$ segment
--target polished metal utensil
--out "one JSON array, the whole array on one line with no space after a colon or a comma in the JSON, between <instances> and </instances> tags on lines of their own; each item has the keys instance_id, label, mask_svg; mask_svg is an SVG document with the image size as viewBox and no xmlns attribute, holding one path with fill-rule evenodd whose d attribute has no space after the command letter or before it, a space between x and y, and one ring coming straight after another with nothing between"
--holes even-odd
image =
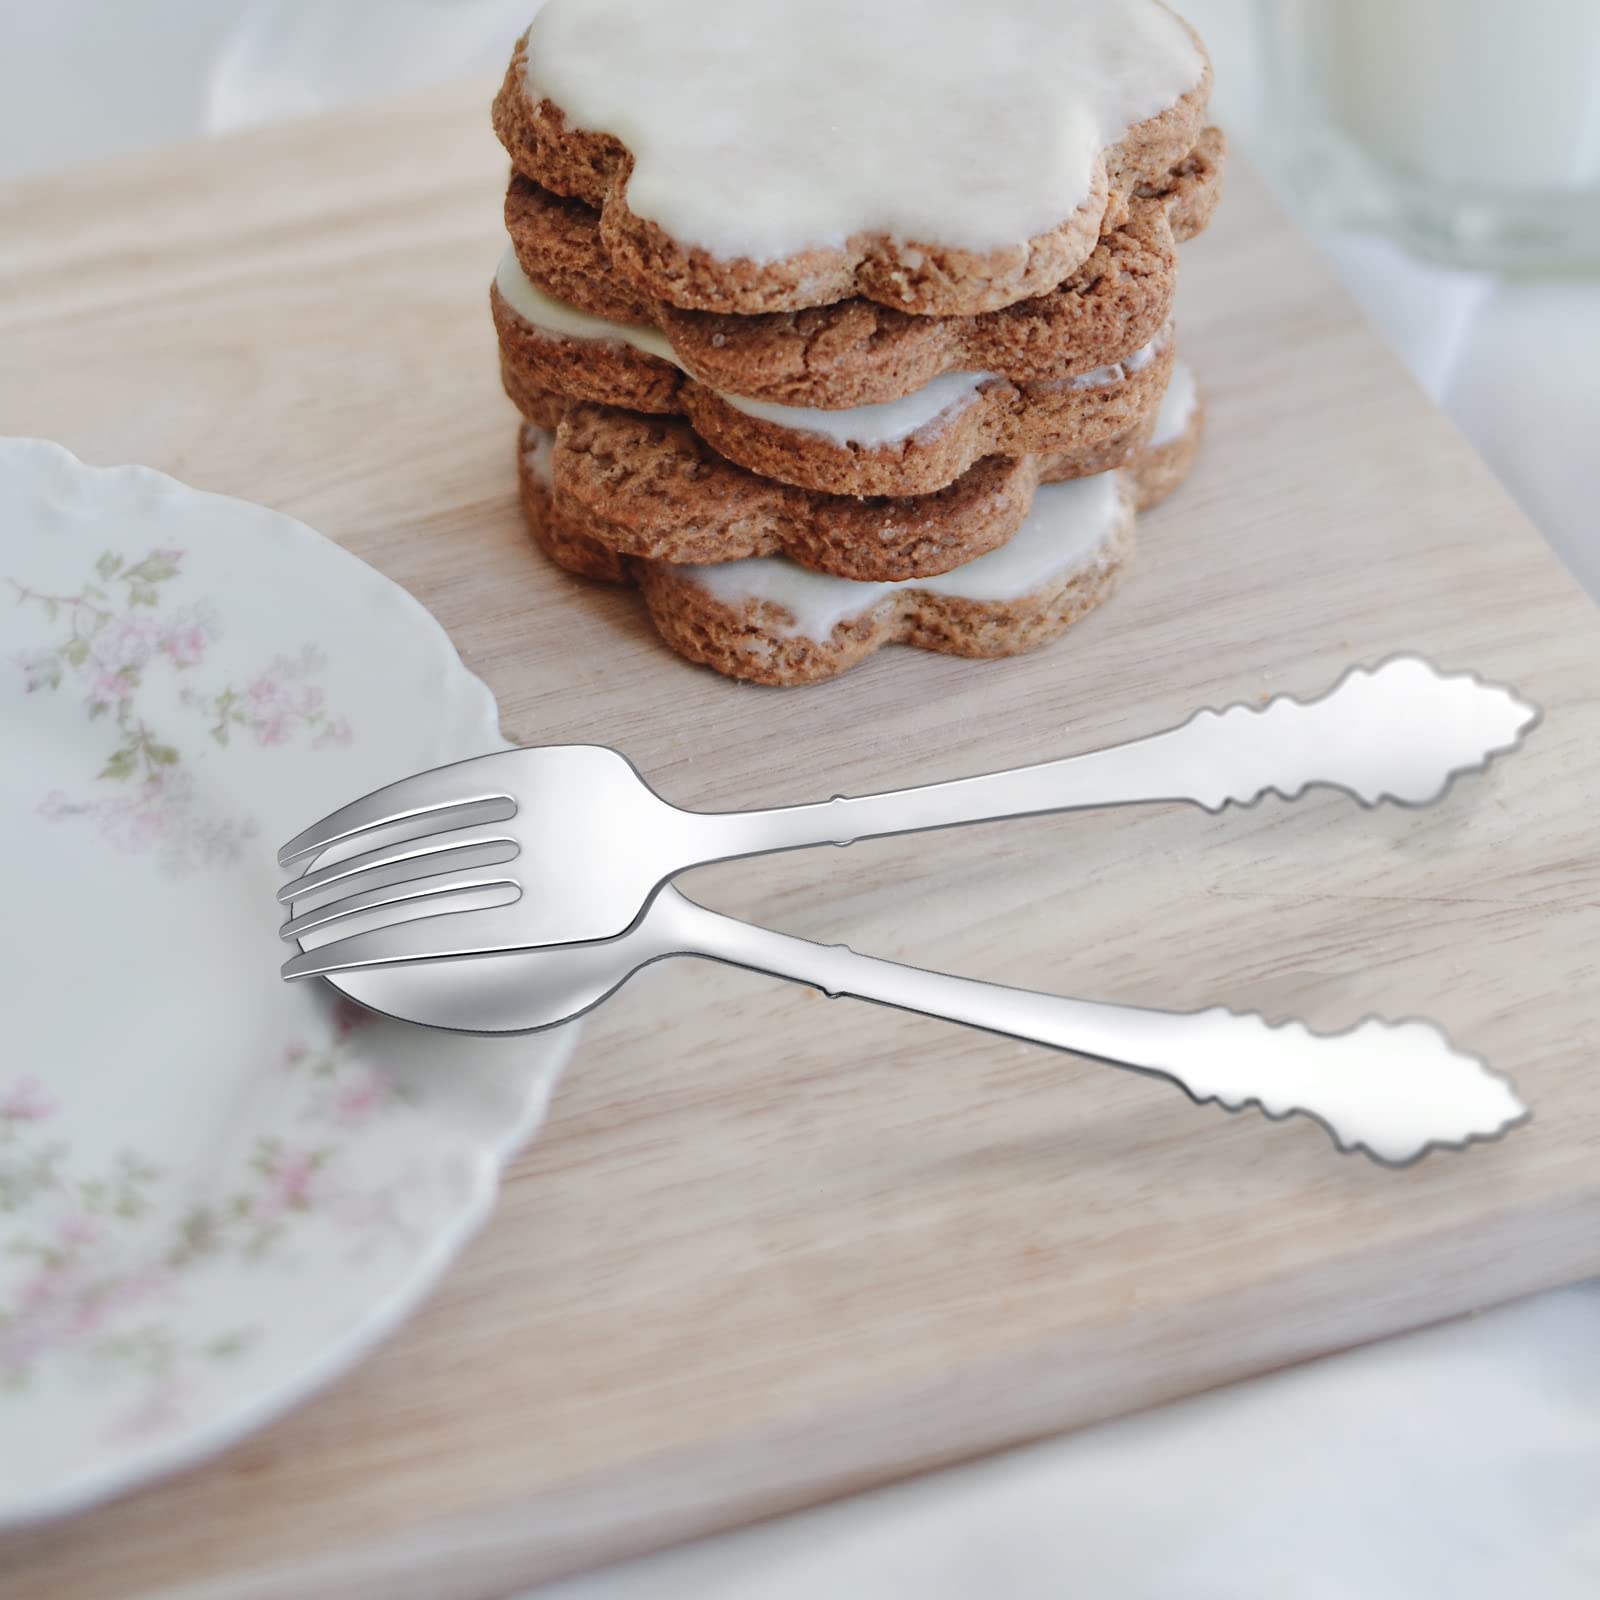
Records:
<instances>
[{"instance_id":1,"label":"polished metal utensil","mask_svg":"<svg viewBox=\"0 0 1600 1600\"><path fill-rule=\"evenodd\" d=\"M1457 1051L1430 1022L1368 1020L1347 1034L1315 1035L1299 1022L1269 1025L1263 1017L1217 1008L1189 1015L1084 1001L938 974L767 930L702 908L668 885L629 932L615 939L475 958L368 968L340 975L340 989L370 1009L434 1027L478 1033L522 1033L556 1025L593 1009L642 967L673 955L699 956L811 985L832 997L852 996L1033 1042L1173 1082L1198 1103L1216 1103L1233 1112L1256 1106L1274 1120L1301 1113L1323 1123L1342 1152L1361 1151L1385 1165L1407 1165L1434 1149L1454 1149L1497 1137L1528 1117L1511 1086L1479 1060Z\"/></svg>"},{"instance_id":2,"label":"polished metal utensil","mask_svg":"<svg viewBox=\"0 0 1600 1600\"><path fill-rule=\"evenodd\" d=\"M287 940L320 936L282 969L291 978L611 938L631 926L662 885L683 869L711 861L1047 812L1145 802L1191 802L1212 811L1252 804L1271 791L1291 799L1316 784L1341 788L1369 807L1386 800L1417 807L1439 799L1455 778L1516 747L1539 714L1513 693L1469 674L1445 676L1417 657L1399 657L1374 670L1354 669L1325 698L1201 712L1182 726L1146 739L1045 764L903 791L774 810L710 814L685 811L659 798L621 754L598 746L545 747L492 754L403 780L336 811L288 843L278 857L284 867L357 842L368 847L305 871L278 892L294 913L280 931Z\"/></svg>"}]
</instances>

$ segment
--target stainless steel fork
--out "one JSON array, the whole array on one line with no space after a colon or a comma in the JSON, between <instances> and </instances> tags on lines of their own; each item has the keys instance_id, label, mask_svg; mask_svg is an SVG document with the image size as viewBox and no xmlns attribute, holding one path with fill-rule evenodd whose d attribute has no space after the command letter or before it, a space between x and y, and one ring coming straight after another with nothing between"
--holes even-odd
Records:
<instances>
[{"instance_id":1,"label":"stainless steel fork","mask_svg":"<svg viewBox=\"0 0 1600 1600\"><path fill-rule=\"evenodd\" d=\"M1343 789L1364 804L1428 805L1455 779L1516 746L1539 714L1511 691L1468 674L1445 676L1416 657L1399 657L1374 670L1356 669L1320 701L1278 698L1264 706L1202 712L1176 729L1139 741L1041 765L902 791L774 810L711 814L686 811L661 800L621 755L599 746L562 746L497 753L406 779L332 813L283 847L280 864L312 863L278 893L294 913L281 929L284 939L316 944L285 963L284 976L295 978L613 938L634 924L663 884L682 870L705 862L1039 813L1142 802L1191 802L1212 811L1252 804L1270 791L1291 799L1315 784Z\"/></svg>"}]
</instances>

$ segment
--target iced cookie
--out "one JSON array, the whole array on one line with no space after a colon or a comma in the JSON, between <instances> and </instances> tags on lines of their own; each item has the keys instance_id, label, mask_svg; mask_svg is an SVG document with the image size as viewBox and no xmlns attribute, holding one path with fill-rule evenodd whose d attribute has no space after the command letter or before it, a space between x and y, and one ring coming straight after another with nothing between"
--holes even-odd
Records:
<instances>
[{"instance_id":1,"label":"iced cookie","mask_svg":"<svg viewBox=\"0 0 1600 1600\"><path fill-rule=\"evenodd\" d=\"M1137 483L1139 510L1146 510L1160 504L1180 487L1195 465L1205 424L1205 405L1193 370L1186 362L1177 361L1149 438L1139 449L1132 464Z\"/></svg>"},{"instance_id":2,"label":"iced cookie","mask_svg":"<svg viewBox=\"0 0 1600 1600\"><path fill-rule=\"evenodd\" d=\"M625 558L590 537L580 520L557 506L552 490L553 436L526 424L518 446L523 506L535 541L558 565L589 578L638 583L655 626L673 650L731 676L769 685L799 685L836 676L891 642L976 658L1020 654L1059 635L1109 595L1132 553L1134 514L1170 492L1194 463L1202 424L1200 400L1192 385L1173 384L1151 447L1130 469L1043 487L1024 525L1007 545L942 576L899 583L864 583L817 573L777 556L696 567Z\"/></svg>"},{"instance_id":3,"label":"iced cookie","mask_svg":"<svg viewBox=\"0 0 1600 1600\"><path fill-rule=\"evenodd\" d=\"M1128 444L1158 405L1172 360L1169 329L1118 363L1066 379L1019 384L986 372L947 373L899 400L841 410L781 406L716 391L682 372L665 337L652 328L601 322L551 300L529 283L510 251L503 259L492 294L506 392L530 420L547 422L552 394L654 415L683 414L718 454L760 475L794 486L832 495L905 497L938 493L990 454L1014 456L1067 451L1086 456Z\"/></svg>"},{"instance_id":4,"label":"iced cookie","mask_svg":"<svg viewBox=\"0 0 1600 1600\"><path fill-rule=\"evenodd\" d=\"M1082 429L1079 446L1036 455L984 457L943 490L924 496L863 498L805 490L762 477L719 456L682 420L644 416L615 408L552 401L525 406L535 422L556 430L550 468L556 504L592 538L620 554L678 563L702 564L781 554L809 569L862 581L898 581L944 573L1004 544L1025 521L1039 486L1123 467L1151 440L1172 363L1170 344L1138 374L1102 387L1131 391L1092 417L1110 425Z\"/></svg>"},{"instance_id":5,"label":"iced cookie","mask_svg":"<svg viewBox=\"0 0 1600 1600\"><path fill-rule=\"evenodd\" d=\"M1136 192L1125 223L1101 237L1089 259L1057 289L1000 311L969 317L913 317L860 298L799 312L739 316L683 310L639 295L613 267L602 243L599 212L514 176L506 202L507 225L521 270L538 292L563 308L549 332L594 337L602 324L614 324L613 338L641 337L634 348L660 355L712 390L793 407L840 409L897 400L950 373L982 371L1023 383L1068 377L1118 361L1148 342L1168 318L1176 286L1177 246L1207 227L1220 194L1225 145L1220 131L1211 128L1158 186ZM570 312L584 313L588 323L571 323Z\"/></svg>"},{"instance_id":6,"label":"iced cookie","mask_svg":"<svg viewBox=\"0 0 1600 1600\"><path fill-rule=\"evenodd\" d=\"M539 185L601 209L604 243L619 271L646 297L693 309L744 314L805 309L858 295L919 315L972 315L1050 291L1080 266L1141 184L1156 183L1194 145L1203 126L1212 73L1201 41L1159 0L965 0L680 0L544 0L516 51L495 107L495 126L517 169Z\"/></svg>"}]
</instances>

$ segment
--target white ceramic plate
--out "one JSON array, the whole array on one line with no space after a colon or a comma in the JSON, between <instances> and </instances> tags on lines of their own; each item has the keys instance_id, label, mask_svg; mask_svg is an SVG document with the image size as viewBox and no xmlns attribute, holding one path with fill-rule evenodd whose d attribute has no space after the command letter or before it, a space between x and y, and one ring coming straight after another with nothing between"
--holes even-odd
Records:
<instances>
[{"instance_id":1,"label":"white ceramic plate","mask_svg":"<svg viewBox=\"0 0 1600 1600\"><path fill-rule=\"evenodd\" d=\"M575 1038L571 1029L521 1040L470 1041L376 1020L321 987L280 982L275 846L334 805L411 772L501 747L494 702L423 608L390 582L300 524L256 506L199 493L144 468L90 469L53 444L0 440L0 852L5 886L0 985L0 1527L74 1509L202 1457L269 1419L343 1370L414 1307L489 1210L501 1164L534 1131Z\"/></svg>"}]
</instances>

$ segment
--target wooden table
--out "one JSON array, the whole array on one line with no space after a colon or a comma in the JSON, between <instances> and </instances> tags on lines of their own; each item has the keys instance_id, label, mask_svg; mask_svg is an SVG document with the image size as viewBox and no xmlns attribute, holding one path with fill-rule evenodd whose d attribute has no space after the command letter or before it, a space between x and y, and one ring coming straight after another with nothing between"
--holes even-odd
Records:
<instances>
[{"instance_id":1,"label":"wooden table","mask_svg":"<svg viewBox=\"0 0 1600 1600\"><path fill-rule=\"evenodd\" d=\"M1396 1174L1334 1154L1320 1129L1198 1111L1160 1084L701 964L658 968L594 1018L543 1139L512 1171L499 1213L426 1310L350 1379L212 1465L69 1523L0 1542L5 1600L476 1598L1170 1398L1600 1271L1600 1094L1595 1065L1600 899L1593 820L1600 798L1600 634L1593 611L1448 424L1432 412L1246 172L1187 266L1182 340L1211 392L1210 453L1190 486L1144 527L1138 571L1115 604L1045 653L983 665L894 650L835 684L785 693L730 684L663 651L629 595L585 587L531 553L514 507L513 415L499 394L485 293L498 250L503 162L487 130L487 81L305 123L0 190L0 431L53 436L95 462L134 460L301 515L422 597L497 691L512 738L618 744L676 801L707 806L797 801L1047 758L1171 724L1196 705L1327 687L1346 666L1408 648L1515 683L1549 713L1529 750L1428 813L1365 813L1331 793L1214 819L1183 808L1034 821L697 872L688 887L716 907L870 951L1037 987L1182 1008L1218 1001L1339 1028L1372 1011L1429 1013L1516 1078L1538 1120L1506 1143Z\"/></svg>"}]
</instances>

